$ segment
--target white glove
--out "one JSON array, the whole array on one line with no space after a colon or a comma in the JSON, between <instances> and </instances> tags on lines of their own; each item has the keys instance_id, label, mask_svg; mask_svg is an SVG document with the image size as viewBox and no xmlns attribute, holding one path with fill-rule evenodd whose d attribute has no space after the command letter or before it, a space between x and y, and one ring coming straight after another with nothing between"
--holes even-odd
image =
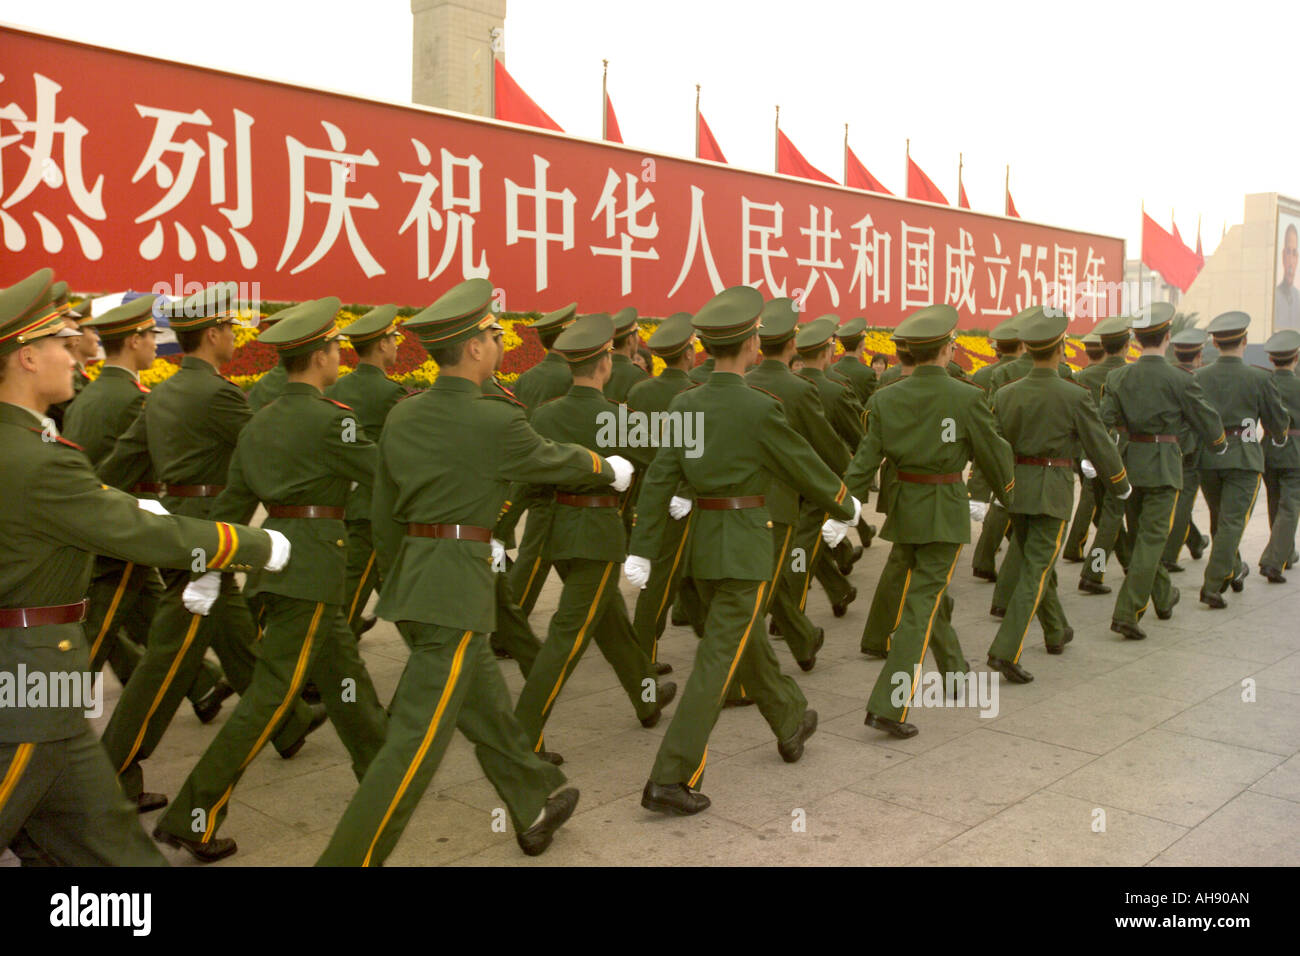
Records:
<instances>
[{"instance_id":1,"label":"white glove","mask_svg":"<svg viewBox=\"0 0 1300 956\"><path fill-rule=\"evenodd\" d=\"M983 522L987 515L989 508L988 503L972 500L969 504L971 518L975 521L979 522Z\"/></svg>"},{"instance_id":2,"label":"white glove","mask_svg":"<svg viewBox=\"0 0 1300 956\"><path fill-rule=\"evenodd\" d=\"M1128 499L1131 495L1132 491L1132 487L1131 484L1124 494L1117 496L1119 500L1123 501Z\"/></svg>"},{"instance_id":3,"label":"white glove","mask_svg":"<svg viewBox=\"0 0 1300 956\"><path fill-rule=\"evenodd\" d=\"M693 501L687 498L677 496L673 496L670 501L668 509L670 516L675 520L680 520L690 513L693 507Z\"/></svg>"},{"instance_id":4,"label":"white glove","mask_svg":"<svg viewBox=\"0 0 1300 956\"><path fill-rule=\"evenodd\" d=\"M836 547L846 536L851 526L847 523L834 519L827 519L822 526L822 538L830 548Z\"/></svg>"},{"instance_id":5,"label":"white glove","mask_svg":"<svg viewBox=\"0 0 1300 956\"><path fill-rule=\"evenodd\" d=\"M623 568L624 576L628 582L641 589L645 588L649 579L651 564L649 560L638 556L630 555L626 558Z\"/></svg>"},{"instance_id":6,"label":"white glove","mask_svg":"<svg viewBox=\"0 0 1300 956\"><path fill-rule=\"evenodd\" d=\"M1080 467L1081 471L1085 477L1091 480L1097 478L1097 473L1095 468L1091 462L1086 458L1080 460Z\"/></svg>"},{"instance_id":7,"label":"white glove","mask_svg":"<svg viewBox=\"0 0 1300 956\"><path fill-rule=\"evenodd\" d=\"M182 597L185 608L193 614L207 616L218 598L221 584L221 573L217 571L208 571L185 587Z\"/></svg>"},{"instance_id":8,"label":"white glove","mask_svg":"<svg viewBox=\"0 0 1300 956\"><path fill-rule=\"evenodd\" d=\"M141 498L137 500L138 507L143 510L159 516L167 516L170 514L159 501L152 499Z\"/></svg>"},{"instance_id":9,"label":"white glove","mask_svg":"<svg viewBox=\"0 0 1300 956\"><path fill-rule=\"evenodd\" d=\"M282 570L290 558L291 545L287 537L280 532L270 529L264 529L271 538L271 554L265 566L265 570L274 572Z\"/></svg>"},{"instance_id":10,"label":"white glove","mask_svg":"<svg viewBox=\"0 0 1300 956\"><path fill-rule=\"evenodd\" d=\"M615 491L622 492L629 487L634 471L633 465L626 459L620 456L615 455L605 458L614 471L615 477L611 485Z\"/></svg>"},{"instance_id":11,"label":"white glove","mask_svg":"<svg viewBox=\"0 0 1300 956\"><path fill-rule=\"evenodd\" d=\"M504 572L506 569L506 551L504 543L494 537L490 541L492 560L492 570L495 572Z\"/></svg>"}]
</instances>

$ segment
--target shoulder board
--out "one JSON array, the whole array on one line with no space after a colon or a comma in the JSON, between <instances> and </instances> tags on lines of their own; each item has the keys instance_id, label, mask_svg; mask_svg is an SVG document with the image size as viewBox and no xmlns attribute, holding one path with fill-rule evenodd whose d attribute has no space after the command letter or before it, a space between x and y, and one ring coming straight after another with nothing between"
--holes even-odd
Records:
<instances>
[{"instance_id":1,"label":"shoulder board","mask_svg":"<svg viewBox=\"0 0 1300 956\"><path fill-rule=\"evenodd\" d=\"M57 434L53 439L58 443L70 447L79 451L84 451L84 448L80 445ZM27 430L42 436L43 440L45 434L43 430L39 428L29 426Z\"/></svg>"},{"instance_id":2,"label":"shoulder board","mask_svg":"<svg viewBox=\"0 0 1300 956\"><path fill-rule=\"evenodd\" d=\"M1175 364L1173 367L1182 371L1190 375L1194 374L1192 369L1188 369L1183 366Z\"/></svg>"},{"instance_id":3,"label":"shoulder board","mask_svg":"<svg viewBox=\"0 0 1300 956\"><path fill-rule=\"evenodd\" d=\"M777 401L779 403L782 401L780 397L769 391L757 385L750 384L749 388L762 393Z\"/></svg>"},{"instance_id":4,"label":"shoulder board","mask_svg":"<svg viewBox=\"0 0 1300 956\"><path fill-rule=\"evenodd\" d=\"M970 387L977 389L982 393L984 392L984 388L980 385L969 378L965 377L959 378L951 375L948 377L955 381Z\"/></svg>"},{"instance_id":5,"label":"shoulder board","mask_svg":"<svg viewBox=\"0 0 1300 956\"><path fill-rule=\"evenodd\" d=\"M1083 390L1091 394L1091 391L1086 384L1071 379L1062 379L1060 380Z\"/></svg>"},{"instance_id":6,"label":"shoulder board","mask_svg":"<svg viewBox=\"0 0 1300 956\"><path fill-rule=\"evenodd\" d=\"M515 397L514 391L503 383L500 379L494 377L494 383L498 389L499 389L508 396Z\"/></svg>"},{"instance_id":7,"label":"shoulder board","mask_svg":"<svg viewBox=\"0 0 1300 956\"><path fill-rule=\"evenodd\" d=\"M516 406L521 409L527 410L527 406L512 394L505 392L493 394L484 394L479 397L491 400L501 401Z\"/></svg>"},{"instance_id":8,"label":"shoulder board","mask_svg":"<svg viewBox=\"0 0 1300 956\"><path fill-rule=\"evenodd\" d=\"M151 390L147 387L137 380L133 379L133 383L140 392L144 394L149 394Z\"/></svg>"},{"instance_id":9,"label":"shoulder board","mask_svg":"<svg viewBox=\"0 0 1300 956\"><path fill-rule=\"evenodd\" d=\"M352 407L327 396L321 395L321 399L347 411L353 411Z\"/></svg>"}]
</instances>

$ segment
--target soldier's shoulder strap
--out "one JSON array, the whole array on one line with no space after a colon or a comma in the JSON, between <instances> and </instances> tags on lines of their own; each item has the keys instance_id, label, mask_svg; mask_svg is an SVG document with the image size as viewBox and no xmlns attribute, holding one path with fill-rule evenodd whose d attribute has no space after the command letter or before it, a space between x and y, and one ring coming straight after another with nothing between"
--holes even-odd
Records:
<instances>
[{"instance_id":1,"label":"soldier's shoulder strap","mask_svg":"<svg viewBox=\"0 0 1300 956\"><path fill-rule=\"evenodd\" d=\"M79 451L84 452L84 447L59 435L53 435L53 441ZM32 426L27 426L27 430L41 436L43 440L48 441L46 434L42 429Z\"/></svg>"},{"instance_id":2,"label":"soldier's shoulder strap","mask_svg":"<svg viewBox=\"0 0 1300 956\"><path fill-rule=\"evenodd\" d=\"M348 411L353 411L354 409L350 406L327 396L320 396L321 400L331 403L341 409Z\"/></svg>"},{"instance_id":3,"label":"soldier's shoulder strap","mask_svg":"<svg viewBox=\"0 0 1300 956\"><path fill-rule=\"evenodd\" d=\"M527 406L511 393L503 389L500 393L489 393L481 395L482 398L501 402L518 407L520 409L527 411Z\"/></svg>"},{"instance_id":4,"label":"soldier's shoulder strap","mask_svg":"<svg viewBox=\"0 0 1300 956\"><path fill-rule=\"evenodd\" d=\"M138 380L139 379L132 378L132 382L141 393L146 395L151 393L151 389Z\"/></svg>"},{"instance_id":5,"label":"soldier's shoulder strap","mask_svg":"<svg viewBox=\"0 0 1300 956\"><path fill-rule=\"evenodd\" d=\"M749 387L755 391L759 392L773 399L779 403L783 400L777 395L760 386L751 383Z\"/></svg>"}]
</instances>

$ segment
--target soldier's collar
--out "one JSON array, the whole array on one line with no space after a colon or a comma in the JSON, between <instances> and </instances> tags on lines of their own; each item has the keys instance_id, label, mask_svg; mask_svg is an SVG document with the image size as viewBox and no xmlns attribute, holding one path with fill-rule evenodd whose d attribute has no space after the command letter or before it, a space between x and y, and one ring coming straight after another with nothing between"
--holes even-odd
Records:
<instances>
[{"instance_id":1,"label":"soldier's collar","mask_svg":"<svg viewBox=\"0 0 1300 956\"><path fill-rule=\"evenodd\" d=\"M1244 364L1244 358L1241 356L1220 354L1217 359L1218 362L1227 363Z\"/></svg>"},{"instance_id":2,"label":"soldier's collar","mask_svg":"<svg viewBox=\"0 0 1300 956\"><path fill-rule=\"evenodd\" d=\"M309 383L301 381L287 381L281 394L300 394L319 395L323 394L320 389Z\"/></svg>"},{"instance_id":3,"label":"soldier's collar","mask_svg":"<svg viewBox=\"0 0 1300 956\"><path fill-rule=\"evenodd\" d=\"M580 397L600 396L603 400L604 394L602 390L593 386L585 385L571 384L568 393Z\"/></svg>"},{"instance_id":4,"label":"soldier's collar","mask_svg":"<svg viewBox=\"0 0 1300 956\"><path fill-rule=\"evenodd\" d=\"M920 374L931 376L938 375L948 376L947 370L944 366L930 365L916 365L910 375L914 376Z\"/></svg>"},{"instance_id":5,"label":"soldier's collar","mask_svg":"<svg viewBox=\"0 0 1300 956\"><path fill-rule=\"evenodd\" d=\"M114 376L125 376L137 382L139 381L139 374L123 366L105 363L101 366L100 377L107 375Z\"/></svg>"},{"instance_id":6,"label":"soldier's collar","mask_svg":"<svg viewBox=\"0 0 1300 956\"><path fill-rule=\"evenodd\" d=\"M14 419L13 423L25 426L29 424L23 419L22 414L30 415L42 429L48 424L51 429L55 427L52 420L31 408L26 406L8 402L0 402L0 408L11 409L20 414L11 414L7 417Z\"/></svg>"},{"instance_id":7,"label":"soldier's collar","mask_svg":"<svg viewBox=\"0 0 1300 956\"><path fill-rule=\"evenodd\" d=\"M626 353L616 352L612 354L612 360L616 363L621 363L626 364L631 363L631 358Z\"/></svg>"},{"instance_id":8,"label":"soldier's collar","mask_svg":"<svg viewBox=\"0 0 1300 956\"><path fill-rule=\"evenodd\" d=\"M747 385L744 379L739 373L719 371L714 368L706 384L712 386L724 386Z\"/></svg>"},{"instance_id":9,"label":"soldier's collar","mask_svg":"<svg viewBox=\"0 0 1300 956\"><path fill-rule=\"evenodd\" d=\"M552 362L562 364L567 368L568 363L563 356L556 352L548 350L543 359L546 362Z\"/></svg>"},{"instance_id":10,"label":"soldier's collar","mask_svg":"<svg viewBox=\"0 0 1300 956\"><path fill-rule=\"evenodd\" d=\"M687 372L679 368L671 367L667 367L660 373L659 377L663 378L667 377L672 378L688 378L689 376Z\"/></svg>"},{"instance_id":11,"label":"soldier's collar","mask_svg":"<svg viewBox=\"0 0 1300 956\"><path fill-rule=\"evenodd\" d=\"M181 364L182 368L198 369L208 371L214 374L218 374L216 367L210 363L193 355L184 355Z\"/></svg>"},{"instance_id":12,"label":"soldier's collar","mask_svg":"<svg viewBox=\"0 0 1300 956\"><path fill-rule=\"evenodd\" d=\"M481 386L464 377L443 373L438 376L432 387L437 390L467 392L481 395Z\"/></svg>"}]
</instances>

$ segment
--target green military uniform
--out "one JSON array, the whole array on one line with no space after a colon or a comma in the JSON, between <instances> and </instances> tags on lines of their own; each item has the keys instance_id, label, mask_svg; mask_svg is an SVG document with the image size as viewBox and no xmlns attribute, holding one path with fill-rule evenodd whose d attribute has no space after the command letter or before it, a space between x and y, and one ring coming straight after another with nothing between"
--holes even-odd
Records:
<instances>
[{"instance_id":1,"label":"green military uniform","mask_svg":"<svg viewBox=\"0 0 1300 956\"><path fill-rule=\"evenodd\" d=\"M167 728L179 702L199 672L209 644L216 649L229 683L242 695L252 679L256 626L232 572L237 569L226 556L222 558L221 596L206 618L186 610L182 598L189 576L176 570L164 574L165 591L152 620L145 654L124 689L102 738L128 797L138 797L144 789L140 763L150 755ZM179 370L151 392L142 415L138 416L99 469L103 481L117 488L131 488L151 467L166 487L161 501L170 513L206 518L227 479L228 467L238 436L252 415L242 389L220 376L212 365L193 355L184 356ZM218 284L168 308L172 328L195 330L234 320L235 283ZM294 703L272 741L281 754L295 754L316 716L304 703Z\"/></svg>"},{"instance_id":2,"label":"green military uniform","mask_svg":"<svg viewBox=\"0 0 1300 956\"><path fill-rule=\"evenodd\" d=\"M846 321L838 327L836 335L847 351L833 365L834 370L844 377L853 389L859 401L864 405L878 386L876 373L870 366L851 353L858 347L867 327L866 318L856 317Z\"/></svg>"},{"instance_id":3,"label":"green military uniform","mask_svg":"<svg viewBox=\"0 0 1300 956\"><path fill-rule=\"evenodd\" d=\"M840 480L788 423L780 401L749 385L739 374L715 370L705 385L679 393L670 410L701 416L704 439L699 457L687 457L682 447L661 448L647 473L639 503L642 519L634 530L626 569L644 565L661 553L670 500L684 480L695 489L697 524L691 539L690 567L707 605L707 619L692 672L655 761L641 801L645 808L691 814L708 807L708 799L691 791L698 788L705 769L708 739L733 680L742 684L777 737L780 754L788 763L800 758L806 738L816 729L816 718L793 679L781 674L761 624L773 570L769 547L771 537L765 496L776 482L791 487L839 519L854 520L858 509ZM743 285L720 292L695 317L694 326L707 347L737 346L747 351L764 312L762 295Z\"/></svg>"},{"instance_id":4,"label":"green military uniform","mask_svg":"<svg viewBox=\"0 0 1300 956\"><path fill-rule=\"evenodd\" d=\"M319 861L320 865L380 865L392 850L434 774L456 728L475 744L478 761L507 807L525 852L541 852L562 815L553 817L549 795L565 781L558 768L538 758L513 714L509 695L486 637L496 628L491 529L501 511L510 482L567 483L586 475L614 478L613 466L587 449L548 442L529 426L523 405L510 397L484 395L479 382L443 370L431 389L401 402L390 414L382 436L372 503L372 532L384 580L377 612L395 623L411 651L391 705L388 734ZM404 324L431 353L493 333L498 359L501 339L491 311L492 283L475 278L457 286ZM578 794L570 790L564 801L570 814ZM530 827L541 810L546 818Z\"/></svg>"},{"instance_id":5,"label":"green military uniform","mask_svg":"<svg viewBox=\"0 0 1300 956\"><path fill-rule=\"evenodd\" d=\"M708 357L701 363L693 368L688 374L691 381L697 384L703 384L707 382L714 368L715 361L712 357Z\"/></svg>"},{"instance_id":6,"label":"green military uniform","mask_svg":"<svg viewBox=\"0 0 1300 956\"><path fill-rule=\"evenodd\" d=\"M378 574L370 530L370 483L358 483L350 495L347 506L348 559L344 601L344 618L358 637L365 627L364 611L371 595L382 583ZM406 393L402 386L388 378L379 365L359 361L355 369L326 390L325 395L357 412L352 426L360 428L371 442L379 442L387 415ZM341 334L355 347L365 347L386 337L398 335L396 305L384 305L371 310L346 327Z\"/></svg>"},{"instance_id":7,"label":"green military uniform","mask_svg":"<svg viewBox=\"0 0 1300 956\"><path fill-rule=\"evenodd\" d=\"M1220 354L1214 363L1195 372L1195 378L1211 405L1219 412L1227 437L1227 451L1220 455L1203 448L1200 462L1202 489L1210 511L1212 542L1200 596L1202 602L1215 609L1226 606L1221 594L1231 584L1238 592L1249 569L1238 553L1241 536L1253 510L1265 464L1260 428L1275 437L1287 434L1291 420L1271 374L1246 364L1240 356ZM1246 313L1233 311L1217 316L1207 328L1217 346L1233 347L1244 342L1251 320Z\"/></svg>"},{"instance_id":8,"label":"green military uniform","mask_svg":"<svg viewBox=\"0 0 1300 956\"><path fill-rule=\"evenodd\" d=\"M1179 445L1183 455L1182 466L1182 486L1179 492L1173 523L1162 557L1162 564L1170 571L1184 570L1176 562L1185 543L1193 559L1199 559L1209 539L1203 535L1191 517L1200 483L1199 469L1200 449L1194 430L1185 426L1179 434ZM1175 366L1193 374L1199 365L1199 358L1208 335L1203 329L1189 328L1176 333L1171 340Z\"/></svg>"},{"instance_id":9,"label":"green military uniform","mask_svg":"<svg viewBox=\"0 0 1300 956\"><path fill-rule=\"evenodd\" d=\"M1126 497L1131 493L1123 464L1086 388L1064 381L1054 369L1035 366L1023 377L999 389L994 398L994 413L1001 433L1015 452L1015 493L1010 509L1019 560L1014 589L1007 601L1005 615L989 651L989 663L1010 681L1023 683L1033 678L1019 663L1030 622L1038 616L1048 653L1060 654L1073 635L1057 593L1056 564L1074 502L1074 457L1079 447L1093 461L1114 494ZM1020 320L1020 337L1031 355L1056 355L1069 322L1063 313L1048 314L1040 305Z\"/></svg>"},{"instance_id":10,"label":"green military uniform","mask_svg":"<svg viewBox=\"0 0 1300 956\"><path fill-rule=\"evenodd\" d=\"M617 404L625 401L628 393L633 386L649 377L649 373L634 363L628 355L617 352L613 357L613 371L603 390L606 397ZM637 335L637 310L627 306L611 316L615 326L615 343L617 347L630 336Z\"/></svg>"},{"instance_id":11,"label":"green military uniform","mask_svg":"<svg viewBox=\"0 0 1300 956\"><path fill-rule=\"evenodd\" d=\"M282 394L288 381L287 371L282 364L277 364L261 376L257 380L249 390L247 396L250 408L254 413L272 402ZM260 326L265 329L282 319L288 308L261 318Z\"/></svg>"},{"instance_id":12,"label":"green military uniform","mask_svg":"<svg viewBox=\"0 0 1300 956\"><path fill-rule=\"evenodd\" d=\"M1295 330L1282 330L1274 334L1267 342L1265 347L1276 367L1272 374L1275 386L1289 415L1291 424L1284 444L1278 445L1273 435L1265 446L1265 469L1264 476L1270 524L1270 539L1259 560L1261 573L1272 583L1286 583L1281 571L1292 563L1295 554L1297 522L1300 518L1300 427L1300 380L1296 376L1294 366L1289 367L1300 353L1300 333Z\"/></svg>"},{"instance_id":13,"label":"green military uniform","mask_svg":"<svg viewBox=\"0 0 1300 956\"><path fill-rule=\"evenodd\" d=\"M1161 559L1173 525L1183 474L1181 439L1189 428L1211 454L1221 453L1225 447L1225 434L1217 411L1207 403L1196 380L1184 370L1173 367L1162 355L1144 355L1136 362L1111 372L1104 386L1101 413L1108 426L1127 435L1123 457L1134 492L1126 504L1130 558L1127 574L1118 594L1110 629L1134 640L1146 637L1138 622L1153 600L1158 617L1166 620L1179 599ZM1149 338L1167 331L1175 314L1172 304L1155 302L1134 319L1133 328ZM1093 459L1101 476L1107 469Z\"/></svg>"},{"instance_id":14,"label":"green military uniform","mask_svg":"<svg viewBox=\"0 0 1300 956\"><path fill-rule=\"evenodd\" d=\"M235 841L216 837L235 787L310 679L321 689L321 699L352 760L352 769L359 781L384 740L387 720L344 614L347 555L345 516L352 484L372 484L377 448L355 424L356 410L323 395L313 383L290 379L279 397L253 417L241 432L229 469L226 487L211 506L212 518L250 520L261 503L268 509L265 528L283 533L292 547L292 560L282 573L250 575L246 592L259 605L263 623L252 681L156 826L155 836L185 847L207 863L236 851ZM337 368L337 297L302 302L281 313L282 319L260 335L260 340L276 347L282 361L326 350Z\"/></svg>"},{"instance_id":15,"label":"green military uniform","mask_svg":"<svg viewBox=\"0 0 1300 956\"><path fill-rule=\"evenodd\" d=\"M893 387L879 389L868 405L867 432L844 478L852 492L864 492L885 458L895 465L894 479L881 492L890 498L881 537L892 542L908 571L900 620L885 663L867 703L867 724L900 736L913 736L917 730L905 720L931 637L938 666L947 675L964 673L968 668L950 623L951 599L945 594L963 544L970 541L969 496L962 476L967 463L974 459L1004 503L1014 485L1011 450L997 432L983 392L969 383L951 378L941 366L919 363L906 380ZM958 313L949 306L933 306L912 314L900 324L896 334L911 350L941 349L950 342Z\"/></svg>"},{"instance_id":16,"label":"green military uniform","mask_svg":"<svg viewBox=\"0 0 1300 956\"><path fill-rule=\"evenodd\" d=\"M33 312L39 311L43 314L56 312L60 318L68 318L79 324L88 313L73 308L69 300L70 289L68 283L60 280L51 285L42 302L34 308ZM91 381L79 360L73 371L73 398L52 404L47 411L47 416L54 421L57 430L63 433L65 422L65 414L70 405Z\"/></svg>"},{"instance_id":17,"label":"green military uniform","mask_svg":"<svg viewBox=\"0 0 1300 956\"><path fill-rule=\"evenodd\" d=\"M1090 531L1100 517L1100 505L1096 497L1093 481L1084 476L1075 467L1080 479L1078 502L1062 550L1062 558L1071 563L1079 563L1084 560L1083 549ZM1104 355L1099 338L1095 331L1084 335L1081 342L1090 358L1090 364L1098 364ZM1075 372L1075 381L1083 383Z\"/></svg>"},{"instance_id":18,"label":"green military uniform","mask_svg":"<svg viewBox=\"0 0 1300 956\"><path fill-rule=\"evenodd\" d=\"M40 410L0 401L0 444L7 464L0 471L0 496L9 506L0 510L0 544L6 557L0 568L0 673L46 674L72 693L47 702L53 706L0 707L0 847L12 846L24 861L75 866L164 865L165 860L139 826L136 807L124 800L111 766L84 715L94 702L77 696L67 677L84 691L90 682L88 648L81 622L95 553L148 567L190 568L194 549L246 567L264 565L271 554L270 537L263 531L175 516L161 516L140 510L134 497L102 485L82 452L51 429ZM0 361L24 346L67 331L59 315L32 309L51 283L52 271L44 269L0 293Z\"/></svg>"}]
</instances>

